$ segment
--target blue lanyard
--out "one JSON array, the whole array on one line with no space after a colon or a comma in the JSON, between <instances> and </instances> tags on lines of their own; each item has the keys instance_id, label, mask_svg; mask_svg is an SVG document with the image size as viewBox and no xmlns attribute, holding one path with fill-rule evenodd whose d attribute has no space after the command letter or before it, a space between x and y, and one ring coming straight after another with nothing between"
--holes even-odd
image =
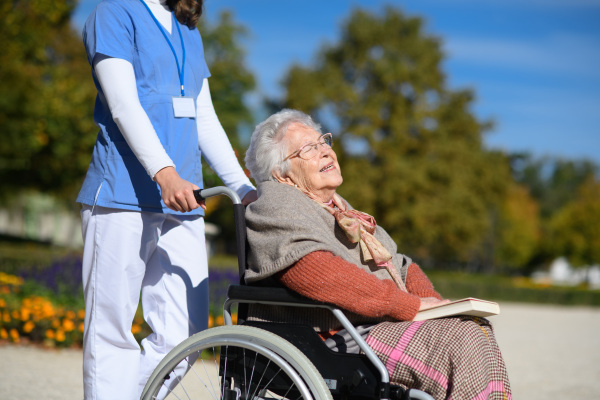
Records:
<instances>
[{"instance_id":1,"label":"blue lanyard","mask_svg":"<svg viewBox=\"0 0 600 400\"><path fill-rule=\"evenodd\" d=\"M139 0L145 7L157 26L160 30L170 47L175 58L179 75L181 91L181 96L185 96L184 87L184 76L185 58L186 54L183 40L178 21L173 17L173 23L177 28L181 42L182 51L183 51L182 59L182 63L181 68L175 51L175 50L166 32L159 22L153 14L147 4L143 0Z\"/></svg>"}]
</instances>

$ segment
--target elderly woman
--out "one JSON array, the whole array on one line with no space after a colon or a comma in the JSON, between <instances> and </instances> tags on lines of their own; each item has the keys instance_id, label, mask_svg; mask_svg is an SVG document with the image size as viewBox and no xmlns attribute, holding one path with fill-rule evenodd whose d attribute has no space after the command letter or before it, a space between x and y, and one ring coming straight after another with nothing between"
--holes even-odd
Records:
<instances>
[{"instance_id":1,"label":"elderly woman","mask_svg":"<svg viewBox=\"0 0 600 400\"><path fill-rule=\"evenodd\" d=\"M247 207L246 215L250 248L246 280L249 284L282 285L312 299L337 305L342 308L389 370L392 383L425 391L437 399L511 399L510 387L504 363L488 321L482 318L458 317L412 322L417 312L444 302L424 273L410 258L397 252L396 244L371 216L355 210L335 192L343 180L330 133L322 134L320 127L305 113L287 109L273 115L256 127L244 162L258 185L259 199ZM274 307L256 305L251 307L249 314L251 319L309 324L318 332L328 346L336 351L357 352L356 346L329 311L298 308Z\"/></svg>"}]
</instances>

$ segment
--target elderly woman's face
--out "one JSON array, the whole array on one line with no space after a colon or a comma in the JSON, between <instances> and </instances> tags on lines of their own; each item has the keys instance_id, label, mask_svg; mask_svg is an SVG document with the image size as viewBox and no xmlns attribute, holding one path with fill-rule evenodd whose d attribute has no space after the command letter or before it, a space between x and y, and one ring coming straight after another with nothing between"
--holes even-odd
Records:
<instances>
[{"instance_id":1,"label":"elderly woman's face","mask_svg":"<svg viewBox=\"0 0 600 400\"><path fill-rule=\"evenodd\" d=\"M340 186L343 180L335 152L328 145L319 145L317 153L311 158L306 160L296 156L289 159L291 166L290 170L286 176L277 176L278 180L284 182L297 185L301 188L306 190L314 195L320 200L324 202L330 201L338 186ZM289 126L283 140L287 147L289 154L299 149L307 144L318 142L321 135L313 129L299 123L294 123Z\"/></svg>"}]
</instances>

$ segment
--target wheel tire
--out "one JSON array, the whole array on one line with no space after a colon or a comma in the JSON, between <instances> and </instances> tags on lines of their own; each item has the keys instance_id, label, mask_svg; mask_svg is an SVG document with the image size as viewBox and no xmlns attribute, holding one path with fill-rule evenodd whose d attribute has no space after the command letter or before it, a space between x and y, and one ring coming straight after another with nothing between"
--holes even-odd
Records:
<instances>
[{"instance_id":1,"label":"wheel tire","mask_svg":"<svg viewBox=\"0 0 600 400\"><path fill-rule=\"evenodd\" d=\"M195 334L178 345L160 362L151 375L142 393L142 400L163 399L167 394L174 393L174 398L197 399L251 400L261 398L269 398L286 399L289 394L294 393L294 398L322 400L331 400L332 396L319 372L303 353L294 346L279 336L258 328L234 325L214 328ZM289 386L287 392L282 386ZM176 374L171 373L177 368Z\"/></svg>"}]
</instances>

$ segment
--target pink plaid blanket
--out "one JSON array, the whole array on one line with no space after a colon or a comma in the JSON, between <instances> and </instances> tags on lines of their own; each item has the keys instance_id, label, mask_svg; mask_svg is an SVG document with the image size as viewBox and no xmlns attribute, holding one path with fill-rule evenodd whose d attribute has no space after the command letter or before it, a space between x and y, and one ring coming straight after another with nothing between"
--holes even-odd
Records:
<instances>
[{"instance_id":1,"label":"pink plaid blanket","mask_svg":"<svg viewBox=\"0 0 600 400\"><path fill-rule=\"evenodd\" d=\"M473 317L455 317L413 322L388 322L380 323L371 330L366 340L386 366L390 374L390 382L408 388L417 388L430 394L437 400L447 399L460 400L512 400L511 392L505 365L493 333L492 327L486 319Z\"/></svg>"}]
</instances>

